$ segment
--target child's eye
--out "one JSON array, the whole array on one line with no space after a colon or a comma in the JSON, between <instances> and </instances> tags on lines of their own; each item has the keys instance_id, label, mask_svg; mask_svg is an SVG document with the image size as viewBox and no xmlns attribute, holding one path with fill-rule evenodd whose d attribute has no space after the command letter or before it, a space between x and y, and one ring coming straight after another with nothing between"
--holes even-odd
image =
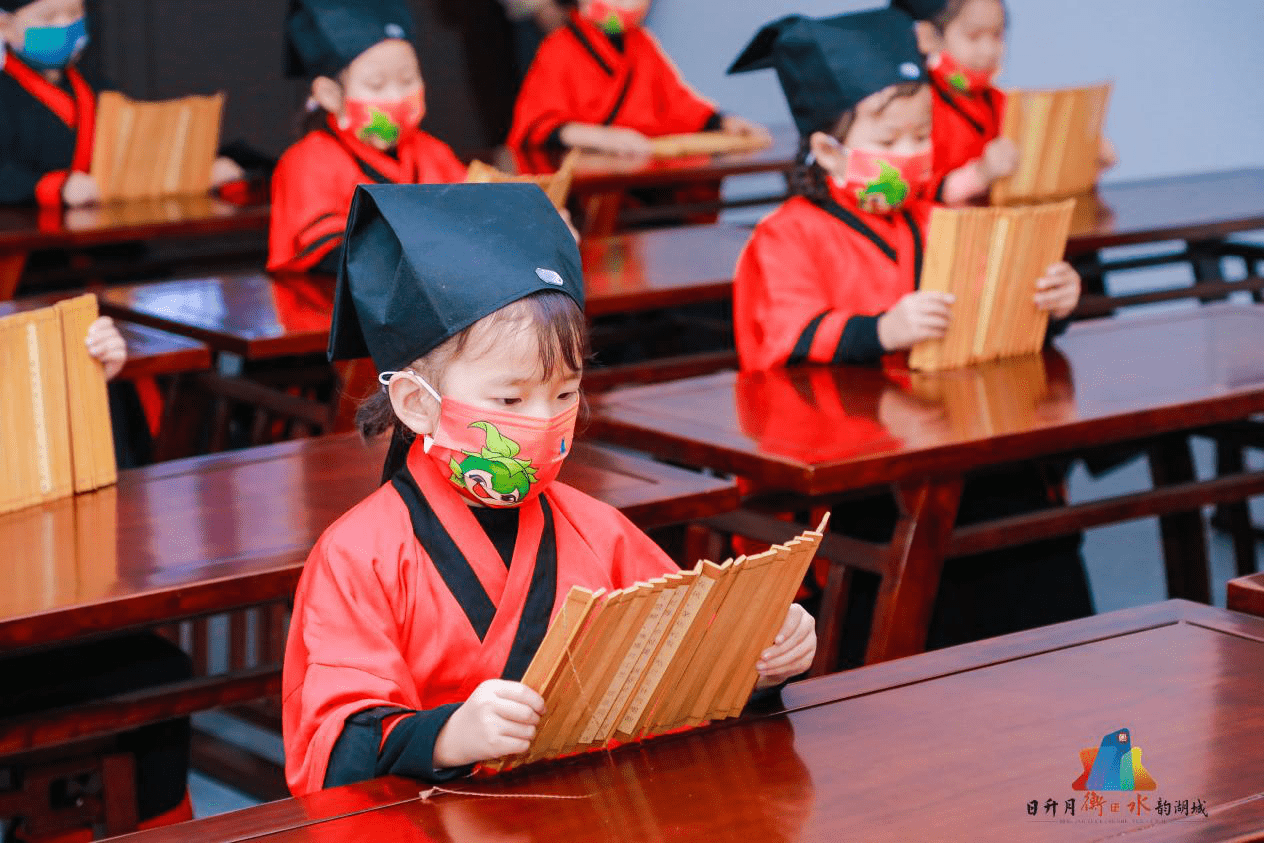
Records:
<instances>
[{"instance_id":1,"label":"child's eye","mask_svg":"<svg viewBox=\"0 0 1264 843\"><path fill-rule=\"evenodd\" d=\"M568 402L577 397L578 391L573 390L560 393L557 397L559 401Z\"/></svg>"},{"instance_id":2,"label":"child's eye","mask_svg":"<svg viewBox=\"0 0 1264 843\"><path fill-rule=\"evenodd\" d=\"M504 406L512 406L521 403L522 399L517 397L504 397L504 398L495 399Z\"/></svg>"}]
</instances>

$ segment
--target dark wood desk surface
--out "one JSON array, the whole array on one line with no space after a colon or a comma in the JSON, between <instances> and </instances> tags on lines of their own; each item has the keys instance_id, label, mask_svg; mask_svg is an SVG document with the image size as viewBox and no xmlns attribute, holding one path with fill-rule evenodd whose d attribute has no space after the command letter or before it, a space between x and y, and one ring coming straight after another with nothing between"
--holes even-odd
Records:
<instances>
[{"instance_id":1,"label":"dark wood desk surface","mask_svg":"<svg viewBox=\"0 0 1264 843\"><path fill-rule=\"evenodd\" d=\"M128 357L118 377L132 379L136 378L205 370L211 366L211 350L203 343L187 337L124 320L117 320L116 324L127 345ZM0 302L0 317L13 313L46 307L67 296L66 294L48 294Z\"/></svg>"},{"instance_id":2,"label":"dark wood desk surface","mask_svg":"<svg viewBox=\"0 0 1264 843\"><path fill-rule=\"evenodd\" d=\"M1227 604L1230 609L1264 617L1264 573L1259 573L1230 580L1227 587Z\"/></svg>"},{"instance_id":3,"label":"dark wood desk surface","mask_svg":"<svg viewBox=\"0 0 1264 843\"><path fill-rule=\"evenodd\" d=\"M439 793L425 801L413 797L422 786L399 779L378 780L123 838L134 843L376 840L477 842L495 840L611 840L954 841L977 840L1123 841L1260 839L1264 815L1264 620L1182 601L1171 601L944 650L791 685L783 693L784 712L752 716L599 754L542 764L497 777L450 782L447 789L493 795L548 794L579 799L487 798ZM1101 815L1072 784L1083 771L1079 752L1124 727L1157 787L1148 791L1098 791ZM1043 806L1051 799L1057 806L1056 817Z\"/></svg>"},{"instance_id":4,"label":"dark wood desk surface","mask_svg":"<svg viewBox=\"0 0 1264 843\"><path fill-rule=\"evenodd\" d=\"M354 434L325 437L164 463L120 473L117 486L0 516L0 542L9 560L9 586L0 591L0 650L50 643L283 599L291 595L308 552L326 526L377 487L385 445L363 446ZM618 508L644 528L727 511L737 505L735 484L580 442L563 469L561 479Z\"/></svg>"},{"instance_id":5,"label":"dark wood desk surface","mask_svg":"<svg viewBox=\"0 0 1264 843\"><path fill-rule=\"evenodd\" d=\"M320 354L326 349L335 280L326 276L298 275L270 276L259 272L111 287L100 292L103 313L185 335L209 344L213 349L258 359L294 354ZM581 245L589 315L633 312L722 298L730 293L733 268L750 232L746 228L724 225L707 225L648 231L587 240Z\"/></svg>"},{"instance_id":6,"label":"dark wood desk surface","mask_svg":"<svg viewBox=\"0 0 1264 843\"><path fill-rule=\"evenodd\" d=\"M1264 228L1264 169L1238 169L1104 184L1099 190L1096 202L1088 201L1083 209L1078 207L1066 253L1072 256L1108 247L1171 240L1192 241L1223 238L1234 233Z\"/></svg>"},{"instance_id":7,"label":"dark wood desk surface","mask_svg":"<svg viewBox=\"0 0 1264 843\"><path fill-rule=\"evenodd\" d=\"M1040 357L1013 358L977 367L927 374L859 367L807 367L748 373L727 372L680 381L617 390L594 399L593 434L666 457L746 476L763 489L821 495L935 473L953 472L1244 417L1264 409L1264 308L1223 304L1151 317L1077 322Z\"/></svg>"}]
</instances>

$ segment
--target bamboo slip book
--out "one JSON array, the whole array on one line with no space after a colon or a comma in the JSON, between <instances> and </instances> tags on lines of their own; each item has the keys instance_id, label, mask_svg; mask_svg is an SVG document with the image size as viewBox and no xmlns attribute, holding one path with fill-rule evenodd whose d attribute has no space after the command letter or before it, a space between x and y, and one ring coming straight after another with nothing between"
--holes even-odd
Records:
<instances>
[{"instance_id":1,"label":"bamboo slip book","mask_svg":"<svg viewBox=\"0 0 1264 843\"><path fill-rule=\"evenodd\" d=\"M1043 346L1049 315L1035 306L1036 282L1050 265L1063 259L1075 200L1068 199L1055 203L1022 207L953 209L937 207L932 211L919 289L955 294L947 333L942 338L919 343L910 350L909 368L926 371L955 368L994 359L1038 352Z\"/></svg>"},{"instance_id":2,"label":"bamboo slip book","mask_svg":"<svg viewBox=\"0 0 1264 843\"><path fill-rule=\"evenodd\" d=\"M138 199L209 192L212 167L217 154L224 95L192 96L157 102L135 101L118 92L107 91L100 94L97 106L91 173L100 188L102 201Z\"/></svg>"},{"instance_id":3,"label":"bamboo slip book","mask_svg":"<svg viewBox=\"0 0 1264 843\"><path fill-rule=\"evenodd\" d=\"M1019 162L1015 173L992 186L991 199L994 204L1008 205L1044 201L1089 193L1094 189L1098 178L1102 134L1111 84L1055 90L1007 90L1001 136L1011 139L1019 149Z\"/></svg>"},{"instance_id":4,"label":"bamboo slip book","mask_svg":"<svg viewBox=\"0 0 1264 843\"><path fill-rule=\"evenodd\" d=\"M738 135L714 131L661 136L651 139L652 155L657 158L667 158L700 155L715 155L756 151L770 146L770 141L764 137Z\"/></svg>"},{"instance_id":5,"label":"bamboo slip book","mask_svg":"<svg viewBox=\"0 0 1264 843\"><path fill-rule=\"evenodd\" d=\"M471 162L467 172L466 183L535 183L544 191L554 206L560 211L566 206L579 155L578 150L571 150L564 158L559 168L555 173L547 175L511 175L477 159Z\"/></svg>"},{"instance_id":6,"label":"bamboo slip book","mask_svg":"<svg viewBox=\"0 0 1264 843\"><path fill-rule=\"evenodd\" d=\"M702 560L694 568L609 593L573 587L521 681L544 697L546 710L528 752L485 764L494 771L625 742L740 714L759 678L755 666L761 653L772 644L823 537L828 515L817 528L759 554L718 564Z\"/></svg>"},{"instance_id":7,"label":"bamboo slip book","mask_svg":"<svg viewBox=\"0 0 1264 843\"><path fill-rule=\"evenodd\" d=\"M113 484L117 478L110 414L102 365L89 355L85 342L89 326L97 317L97 298L90 294L60 302L55 306L0 318L0 394L3 398L0 428L0 514Z\"/></svg>"}]
</instances>

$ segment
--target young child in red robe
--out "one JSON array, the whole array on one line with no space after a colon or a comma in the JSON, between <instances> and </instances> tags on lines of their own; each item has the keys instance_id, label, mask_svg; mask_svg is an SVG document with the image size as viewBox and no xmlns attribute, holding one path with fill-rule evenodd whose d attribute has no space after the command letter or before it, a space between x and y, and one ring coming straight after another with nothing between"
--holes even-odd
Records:
<instances>
[{"instance_id":1,"label":"young child in red robe","mask_svg":"<svg viewBox=\"0 0 1264 843\"><path fill-rule=\"evenodd\" d=\"M653 542L616 510L554 480L572 443L586 342L580 257L568 227L534 184L361 187L353 203L331 334L331 358L371 356L386 389L361 409L361 430L370 435L394 427L398 436L388 466L389 481L327 529L309 556L296 597L283 677L283 718L288 784L295 795L389 773L439 782L466 773L479 762L526 750L542 713L543 699L519 681L571 586L617 589L679 569ZM774 645L760 657L761 687L773 686L808 668L816 646L812 618L800 607L793 607Z\"/></svg>"},{"instance_id":2,"label":"young child in red robe","mask_svg":"<svg viewBox=\"0 0 1264 843\"><path fill-rule=\"evenodd\" d=\"M993 84L1004 56L1007 15L1004 0L892 0L892 5L907 12L917 21L915 29L920 49L926 55L933 98L933 122L934 173L928 189L937 200L951 206L986 200L992 183L1013 173L1018 163L1018 150L1011 140L1000 137L1006 95ZM1114 165L1116 158L1112 145L1103 139L1099 162L1103 169Z\"/></svg>"},{"instance_id":3,"label":"young child in red robe","mask_svg":"<svg viewBox=\"0 0 1264 843\"><path fill-rule=\"evenodd\" d=\"M553 146L576 147L617 154L649 155L649 139L656 136L712 130L744 135L765 135L766 129L735 115L724 115L687 85L653 36L641 26L651 0L579 0L565 25L545 38L525 78L517 100L509 141L511 147Z\"/></svg>"},{"instance_id":4,"label":"young child in red robe","mask_svg":"<svg viewBox=\"0 0 1264 843\"><path fill-rule=\"evenodd\" d=\"M272 209L267 268L271 271L337 271L347 214L356 186L367 183L443 183L464 181L467 170L448 145L420 129L425 113L425 91L414 43L414 22L404 2L393 0L294 0L286 22L290 75L310 77L314 127L282 155L272 178Z\"/></svg>"},{"instance_id":5,"label":"young child in red robe","mask_svg":"<svg viewBox=\"0 0 1264 843\"><path fill-rule=\"evenodd\" d=\"M790 15L763 28L729 72L775 67L803 141L800 192L759 223L739 260L734 281L734 331L743 371L812 363L879 364L887 354L944 334L953 314L950 294L917 290L931 203L920 197L931 170L931 96L909 18L897 9L883 9L819 20ZM1028 604L1010 594L994 602L1005 620L976 626L996 635L1017 623L1036 625L1092 612L1078 545L1051 564L1029 546L1002 553L1004 564L1018 559L1033 583L1055 580L1039 601ZM963 522L1014 505L1036 508L1049 505L1046 486L1034 472L993 489L985 483L968 486L961 505ZM1031 283L1034 302L1056 319L1068 316L1079 300L1080 278L1068 264L1059 261ZM893 507L882 516L851 518L857 507L836 513L835 529L895 522ZM969 580L970 560L952 560L946 568L940 594ZM984 593L1001 594L1004 589L981 578L977 585ZM937 643L954 643L972 636L947 633ZM1015 565L999 564L997 569L1007 578Z\"/></svg>"}]
</instances>

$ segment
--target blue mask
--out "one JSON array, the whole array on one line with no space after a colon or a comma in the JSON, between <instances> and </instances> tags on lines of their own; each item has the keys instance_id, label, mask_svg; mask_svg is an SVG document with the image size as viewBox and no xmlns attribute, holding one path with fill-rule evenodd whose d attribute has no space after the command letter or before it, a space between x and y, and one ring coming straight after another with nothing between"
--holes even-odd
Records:
<instances>
[{"instance_id":1,"label":"blue mask","mask_svg":"<svg viewBox=\"0 0 1264 843\"><path fill-rule=\"evenodd\" d=\"M22 59L36 69L45 70L63 70L78 54L88 41L85 18L81 17L69 25L59 26L32 27L26 30L23 49L17 52Z\"/></svg>"}]
</instances>

